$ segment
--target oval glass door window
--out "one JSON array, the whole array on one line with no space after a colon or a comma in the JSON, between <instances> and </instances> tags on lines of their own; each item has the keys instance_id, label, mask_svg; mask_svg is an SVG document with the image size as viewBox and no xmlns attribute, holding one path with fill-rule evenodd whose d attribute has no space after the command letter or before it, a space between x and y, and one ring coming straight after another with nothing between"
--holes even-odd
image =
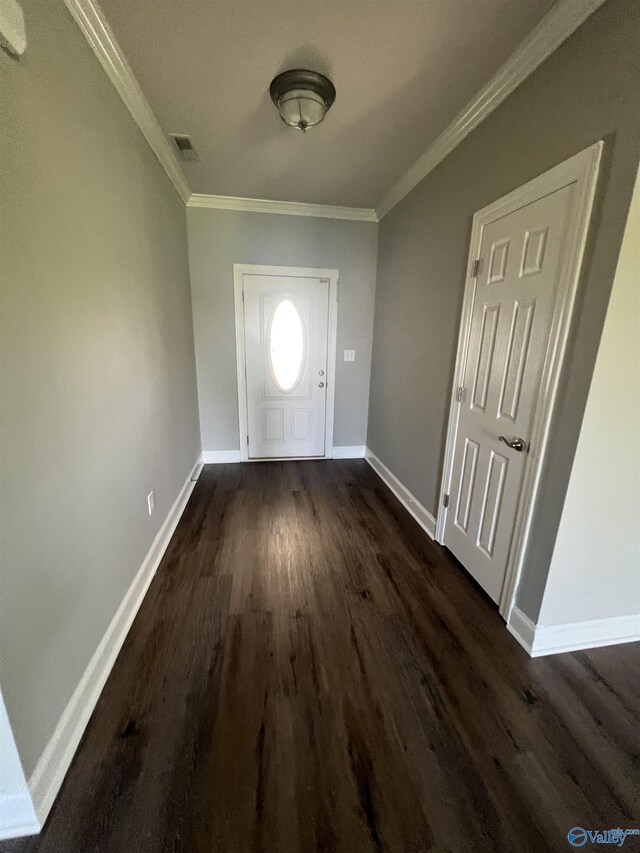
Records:
<instances>
[{"instance_id":1,"label":"oval glass door window","mask_svg":"<svg viewBox=\"0 0 640 853\"><path fill-rule=\"evenodd\" d=\"M296 386L300 379L304 358L304 336L302 322L298 311L290 300L286 299L277 305L272 316L269 334L269 356L271 372L277 386L283 392L289 392Z\"/></svg>"}]
</instances>

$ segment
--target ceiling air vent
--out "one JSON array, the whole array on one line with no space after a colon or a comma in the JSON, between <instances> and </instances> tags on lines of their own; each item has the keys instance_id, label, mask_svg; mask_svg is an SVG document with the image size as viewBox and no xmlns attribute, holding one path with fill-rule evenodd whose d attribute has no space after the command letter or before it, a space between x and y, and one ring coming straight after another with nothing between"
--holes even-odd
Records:
<instances>
[{"instance_id":1,"label":"ceiling air vent","mask_svg":"<svg viewBox=\"0 0 640 853\"><path fill-rule=\"evenodd\" d=\"M200 158L194 147L191 139L188 135L180 134L170 134L178 150L179 157L184 161L200 163Z\"/></svg>"}]
</instances>

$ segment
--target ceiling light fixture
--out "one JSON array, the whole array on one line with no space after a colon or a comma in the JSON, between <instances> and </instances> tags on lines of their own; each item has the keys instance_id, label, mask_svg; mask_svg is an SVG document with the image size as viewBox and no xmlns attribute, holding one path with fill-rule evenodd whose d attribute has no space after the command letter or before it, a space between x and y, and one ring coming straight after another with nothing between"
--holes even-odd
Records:
<instances>
[{"instance_id":1,"label":"ceiling light fixture","mask_svg":"<svg viewBox=\"0 0 640 853\"><path fill-rule=\"evenodd\" d=\"M278 109L283 122L287 125L303 131L320 123L335 100L336 93L334 85L324 75L308 70L290 70L282 73L273 79L270 85L271 98Z\"/></svg>"}]
</instances>

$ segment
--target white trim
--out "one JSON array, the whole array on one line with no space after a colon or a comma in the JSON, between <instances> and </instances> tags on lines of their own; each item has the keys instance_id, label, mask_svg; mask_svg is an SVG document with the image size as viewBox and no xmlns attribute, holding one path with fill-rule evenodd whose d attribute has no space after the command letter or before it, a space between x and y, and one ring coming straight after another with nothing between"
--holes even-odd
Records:
<instances>
[{"instance_id":1,"label":"white trim","mask_svg":"<svg viewBox=\"0 0 640 853\"><path fill-rule=\"evenodd\" d=\"M599 647L623 643L640 641L640 614L597 619L551 626L534 625L531 621L518 607L514 606L507 626L509 630L532 657Z\"/></svg>"},{"instance_id":2,"label":"white trim","mask_svg":"<svg viewBox=\"0 0 640 853\"><path fill-rule=\"evenodd\" d=\"M378 218L375 210L369 209L307 203L236 197L193 193L187 203L188 207L293 215L301 216L377 222Z\"/></svg>"},{"instance_id":3,"label":"white trim","mask_svg":"<svg viewBox=\"0 0 640 853\"><path fill-rule=\"evenodd\" d=\"M460 405L455 401L454 388L463 385L476 282L473 273L474 261L479 258L483 229L490 222L542 197L572 183L578 185L572 207L573 220L569 223L564 257L559 275L558 286L548 345L540 381L538 400L531 433L522 486L500 603L500 613L508 620L514 601L528 544L529 534L551 427L551 423L566 347L588 231L603 143L600 141L476 213L473 220L465 289L451 398L436 534L437 541L443 544L447 509L443 506L444 494L449 494Z\"/></svg>"},{"instance_id":4,"label":"white trim","mask_svg":"<svg viewBox=\"0 0 640 853\"><path fill-rule=\"evenodd\" d=\"M365 446L334 446L332 457L335 459L349 459L364 458L365 454Z\"/></svg>"},{"instance_id":5,"label":"white trim","mask_svg":"<svg viewBox=\"0 0 640 853\"><path fill-rule=\"evenodd\" d=\"M376 209L358 208L192 193L172 144L162 129L139 85L99 5L97 0L63 0L185 204L192 207L263 212L378 222L425 177L474 129L489 115L554 51L602 4L605 0L560 0L527 37L488 83L484 86L445 130L389 191Z\"/></svg>"},{"instance_id":6,"label":"white trim","mask_svg":"<svg viewBox=\"0 0 640 853\"><path fill-rule=\"evenodd\" d=\"M203 451L202 455L203 463L206 464L215 464L236 463L241 461L240 450L226 450L224 451Z\"/></svg>"},{"instance_id":7,"label":"white trim","mask_svg":"<svg viewBox=\"0 0 640 853\"><path fill-rule=\"evenodd\" d=\"M335 392L337 330L337 299L339 271L335 269L326 269L261 265L233 264L236 338L236 352L240 457L241 461L276 461L278 457L267 460L249 458L247 441L248 431L248 421L246 379L246 359L244 325L243 276L247 274L270 276L320 278L329 280L328 348L327 357L327 393L325 417L325 452L323 456L301 458L332 459Z\"/></svg>"},{"instance_id":8,"label":"white trim","mask_svg":"<svg viewBox=\"0 0 640 853\"><path fill-rule=\"evenodd\" d=\"M626 616L612 617L551 626L536 626L532 655L535 657L550 654L638 641L640 640L640 614Z\"/></svg>"},{"instance_id":9,"label":"white trim","mask_svg":"<svg viewBox=\"0 0 640 853\"><path fill-rule=\"evenodd\" d=\"M433 516L389 469L367 446L365 452L365 458L373 469L398 499L406 509L431 538L434 540L436 520Z\"/></svg>"},{"instance_id":10,"label":"white trim","mask_svg":"<svg viewBox=\"0 0 640 853\"><path fill-rule=\"evenodd\" d=\"M477 94L390 190L376 208L379 221L441 162L524 81L594 12L601 6L604 0L559 0L491 79Z\"/></svg>"},{"instance_id":11,"label":"white trim","mask_svg":"<svg viewBox=\"0 0 640 853\"><path fill-rule=\"evenodd\" d=\"M204 464L203 454L201 453L191 473L190 478L191 481L194 482L198 480L203 468Z\"/></svg>"},{"instance_id":12,"label":"white trim","mask_svg":"<svg viewBox=\"0 0 640 853\"><path fill-rule=\"evenodd\" d=\"M536 626L528 616L516 606L514 606L507 622L507 629L516 639L525 650L531 657L535 636L535 630Z\"/></svg>"},{"instance_id":13,"label":"white trim","mask_svg":"<svg viewBox=\"0 0 640 853\"><path fill-rule=\"evenodd\" d=\"M84 35L107 74L181 198L186 204L191 196L191 190L183 173L173 146L162 129L136 79L132 70L113 33L99 5L97 0L64 0L65 4Z\"/></svg>"},{"instance_id":14,"label":"white trim","mask_svg":"<svg viewBox=\"0 0 640 853\"><path fill-rule=\"evenodd\" d=\"M43 752L29 781L29 787L38 818L43 826L59 790L92 713L133 621L173 534L195 485L190 472L134 579L90 661L80 681L62 714L50 740ZM201 464L198 460L193 471Z\"/></svg>"}]
</instances>

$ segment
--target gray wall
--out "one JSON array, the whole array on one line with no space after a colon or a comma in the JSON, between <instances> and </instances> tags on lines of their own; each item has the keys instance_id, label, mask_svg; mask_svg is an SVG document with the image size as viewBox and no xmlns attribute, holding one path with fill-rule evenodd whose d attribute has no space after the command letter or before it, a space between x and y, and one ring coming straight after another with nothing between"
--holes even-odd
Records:
<instances>
[{"instance_id":1,"label":"gray wall","mask_svg":"<svg viewBox=\"0 0 640 853\"><path fill-rule=\"evenodd\" d=\"M2 271L1 314L1 597L0 628L2 688L26 774L31 773L61 714L196 459L200 449L184 207L62 2L22 0L29 42L26 54L19 62L0 50L0 267ZM153 488L158 502L153 517L147 515L146 496Z\"/></svg>"},{"instance_id":2,"label":"gray wall","mask_svg":"<svg viewBox=\"0 0 640 853\"><path fill-rule=\"evenodd\" d=\"M472 215L477 210L600 139L606 140L603 166L570 347L533 534L533 542L518 599L520 607L535 621L539 610L618 255L638 161L640 134L640 4L635 0L609 0L581 28L398 205L380 223L377 287L368 438L368 445L434 515L443 461L446 425Z\"/></svg>"},{"instance_id":3,"label":"gray wall","mask_svg":"<svg viewBox=\"0 0 640 853\"><path fill-rule=\"evenodd\" d=\"M272 214L189 208L187 212L202 441L204 451L239 449L233 270L234 263L333 268L340 270L337 340L337 362L335 400L334 445L364 445L366 437L376 268L377 223ZM344 348L356 350L356 362L343 362Z\"/></svg>"}]
</instances>

